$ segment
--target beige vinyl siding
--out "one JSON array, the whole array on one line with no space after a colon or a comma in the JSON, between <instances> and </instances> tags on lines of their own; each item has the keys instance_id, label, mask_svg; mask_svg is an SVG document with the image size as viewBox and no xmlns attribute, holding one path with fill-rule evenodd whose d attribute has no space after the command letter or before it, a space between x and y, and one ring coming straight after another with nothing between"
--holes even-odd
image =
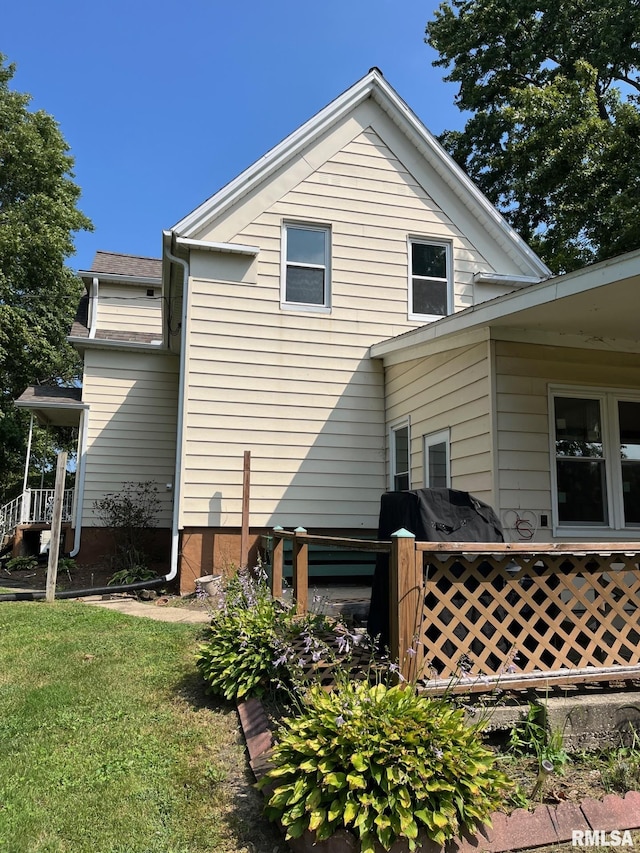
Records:
<instances>
[{"instance_id":1,"label":"beige vinyl siding","mask_svg":"<svg viewBox=\"0 0 640 853\"><path fill-rule=\"evenodd\" d=\"M125 332L157 333L159 339L162 339L162 309L161 286L154 287L113 284L101 284L99 290L97 324L97 329ZM153 289L156 294L152 297L146 295L148 289Z\"/></svg>"},{"instance_id":2,"label":"beige vinyl siding","mask_svg":"<svg viewBox=\"0 0 640 853\"><path fill-rule=\"evenodd\" d=\"M237 236L238 241L260 245L259 278L261 287L280 287L280 242L282 221L328 224L331 228L332 316L341 316L340 312L357 312L357 318L379 322L387 316L400 325L387 332L386 337L420 323L408 321L408 235L452 242L453 253L454 311L473 304L473 272L491 268L485 260L370 126L256 219Z\"/></svg>"},{"instance_id":3,"label":"beige vinyl siding","mask_svg":"<svg viewBox=\"0 0 640 853\"><path fill-rule=\"evenodd\" d=\"M83 513L83 524L91 526L98 522L92 510L94 501L121 488L123 479L132 482L155 481L162 508L158 521L160 527L170 527L173 490L167 490L167 484L173 484L175 465L178 370L178 360L172 356L150 353L86 349L83 384L83 401L89 404L87 456Z\"/></svg>"},{"instance_id":4,"label":"beige vinyl siding","mask_svg":"<svg viewBox=\"0 0 640 853\"><path fill-rule=\"evenodd\" d=\"M187 526L236 526L240 524L243 452L251 450L251 524L258 526L304 526L311 530L329 527L375 528L380 495L384 488L384 413L382 367L368 358L369 324L360 332L357 322L337 324L332 318L279 312L279 284L270 301L260 299L257 314L250 310L251 301L235 299L236 285L192 278L191 322L189 332L188 392L185 417L182 525Z\"/></svg>"},{"instance_id":5,"label":"beige vinyl siding","mask_svg":"<svg viewBox=\"0 0 640 853\"><path fill-rule=\"evenodd\" d=\"M449 242L452 249L455 311L474 302L473 274L477 271L517 271L503 249L490 241L438 176L429 172L408 141L375 105L359 106L349 120L320 139L299 158L197 235L202 240L259 246L258 258L224 263L220 254L190 250L190 290L186 338L187 364L181 526L236 526L240 525L243 450L252 452L251 521L252 525L376 528L381 494L388 487L385 466L386 431L382 365L367 356L371 344L416 327L420 322L408 320L409 236ZM330 313L304 311L281 305L281 245L283 223L312 223L330 228ZM478 388L477 372L470 381L454 377L449 387L460 392L450 406L463 408L459 432L474 445L482 482L463 469L467 462L455 456L459 479L489 488L483 477L490 464L486 401L471 399ZM475 437L468 421L475 421L480 435ZM450 216L436 200L446 200ZM464 235L477 234L476 245Z\"/></svg>"},{"instance_id":6,"label":"beige vinyl siding","mask_svg":"<svg viewBox=\"0 0 640 853\"><path fill-rule=\"evenodd\" d=\"M550 383L589 388L640 388L640 359L639 355L582 349L576 349L496 341L495 348L498 495L503 523L514 516L510 510L531 514L535 523L539 524L540 514L546 514L551 523L551 464L548 403ZM536 540L552 539L550 529L537 529Z\"/></svg>"},{"instance_id":7,"label":"beige vinyl siding","mask_svg":"<svg viewBox=\"0 0 640 853\"><path fill-rule=\"evenodd\" d=\"M427 358L418 359L387 367L385 376L387 399L387 422L389 426L404 418L410 418L411 450L411 488L421 488L424 484L423 436L450 429L451 487L472 492L477 497L490 503L492 499L492 469L489 362L487 345L483 343L454 350Z\"/></svg>"},{"instance_id":8,"label":"beige vinyl siding","mask_svg":"<svg viewBox=\"0 0 640 853\"><path fill-rule=\"evenodd\" d=\"M183 463L183 526L240 525L243 450L251 450L251 524L256 525L302 525L310 529L327 527L376 528L381 493L386 490L384 393L382 364L368 358L370 344L419 325L408 321L408 234L452 241L456 283L456 307L464 307L472 298L472 270L488 266L371 127L351 140L234 235L230 241L261 247L255 270L232 273L214 255L192 252L187 350L189 354ZM331 230L331 314L284 309L280 306L282 222L304 222L328 225ZM213 231L206 239L219 238Z\"/></svg>"}]
</instances>

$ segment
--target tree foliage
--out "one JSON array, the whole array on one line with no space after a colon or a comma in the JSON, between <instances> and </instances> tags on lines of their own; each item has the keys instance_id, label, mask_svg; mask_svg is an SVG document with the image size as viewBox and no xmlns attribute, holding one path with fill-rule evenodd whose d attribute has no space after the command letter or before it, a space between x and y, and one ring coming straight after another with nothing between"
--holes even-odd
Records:
<instances>
[{"instance_id":1,"label":"tree foliage","mask_svg":"<svg viewBox=\"0 0 640 853\"><path fill-rule=\"evenodd\" d=\"M80 190L73 181L72 158L55 120L43 111L29 111L30 97L9 88L15 69L0 53L0 499L4 499L21 475L25 444L25 415L14 408L12 402L31 384L64 384L72 382L78 374L79 363L76 355L65 339L77 307L81 286L75 274L64 263L75 251L73 237L75 232L91 228L91 223L77 208ZM41 446L45 438L40 434L38 441Z\"/></svg>"},{"instance_id":2,"label":"tree foliage","mask_svg":"<svg viewBox=\"0 0 640 853\"><path fill-rule=\"evenodd\" d=\"M640 0L456 0L448 0L441 4L426 29L426 42L440 53L435 65L448 69L446 80L459 84L456 105L472 114L462 131L445 132L440 141L511 223L555 271L564 271L640 246L640 207L637 202L640 185Z\"/></svg>"}]
</instances>

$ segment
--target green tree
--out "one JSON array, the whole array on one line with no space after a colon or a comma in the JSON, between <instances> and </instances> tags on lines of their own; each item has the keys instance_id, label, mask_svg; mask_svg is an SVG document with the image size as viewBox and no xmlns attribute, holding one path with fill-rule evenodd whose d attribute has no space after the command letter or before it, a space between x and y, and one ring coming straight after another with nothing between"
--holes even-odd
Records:
<instances>
[{"instance_id":1,"label":"green tree","mask_svg":"<svg viewBox=\"0 0 640 853\"><path fill-rule=\"evenodd\" d=\"M456 105L471 114L462 131L445 132L440 141L520 234L533 246L553 270L566 271L640 246L640 206L637 201L640 188L640 39L640 0L449 0L441 4L426 29L426 42L440 54L434 64L448 69L446 80L459 84Z\"/></svg>"},{"instance_id":2,"label":"green tree","mask_svg":"<svg viewBox=\"0 0 640 853\"><path fill-rule=\"evenodd\" d=\"M69 384L77 377L79 368L77 356L65 340L77 306L81 284L64 262L74 253L73 233L91 229L91 222L76 208L80 190L72 180L73 161L55 120L43 111L29 112L30 96L13 91L9 86L16 68L0 53L0 500L5 500L21 479L24 459L27 416L13 407L12 402L31 384Z\"/></svg>"}]
</instances>

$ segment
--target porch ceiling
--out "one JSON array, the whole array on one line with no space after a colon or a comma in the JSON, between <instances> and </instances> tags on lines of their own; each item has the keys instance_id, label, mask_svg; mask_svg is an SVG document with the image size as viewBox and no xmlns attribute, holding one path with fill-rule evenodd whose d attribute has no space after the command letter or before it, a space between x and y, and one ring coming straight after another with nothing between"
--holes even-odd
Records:
<instances>
[{"instance_id":1,"label":"porch ceiling","mask_svg":"<svg viewBox=\"0 0 640 853\"><path fill-rule=\"evenodd\" d=\"M640 351L640 326L636 309L640 301L640 249L626 254L574 272L549 279L473 306L426 325L373 345L370 350L372 357L384 359L387 365L490 338L526 339L534 336L542 342L562 345Z\"/></svg>"},{"instance_id":2,"label":"porch ceiling","mask_svg":"<svg viewBox=\"0 0 640 853\"><path fill-rule=\"evenodd\" d=\"M16 407L30 410L41 424L46 425L69 427L79 426L81 412L89 407L81 401L82 392L81 388L63 388L51 386L29 386L15 402Z\"/></svg>"},{"instance_id":3,"label":"porch ceiling","mask_svg":"<svg viewBox=\"0 0 640 853\"><path fill-rule=\"evenodd\" d=\"M588 339L602 339L632 341L640 342L640 324L636 308L640 303L640 274L629 278L604 284L586 291L556 295L553 299L515 311L507 315L492 319L488 324L494 329L521 329L579 336Z\"/></svg>"}]
</instances>

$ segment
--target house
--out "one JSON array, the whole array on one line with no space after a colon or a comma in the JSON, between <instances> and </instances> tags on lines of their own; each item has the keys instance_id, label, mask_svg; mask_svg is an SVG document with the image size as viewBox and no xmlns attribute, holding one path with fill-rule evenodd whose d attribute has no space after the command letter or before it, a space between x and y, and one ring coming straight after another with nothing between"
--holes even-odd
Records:
<instances>
[{"instance_id":1,"label":"house","mask_svg":"<svg viewBox=\"0 0 640 853\"><path fill-rule=\"evenodd\" d=\"M76 418L80 435L74 509L74 552L87 561L105 546L93 502L125 481L155 481L162 499L160 530L170 578L179 573L181 590L192 590L196 577L238 562L243 489L243 452L251 451L251 542L276 525L344 535L375 535L382 491L444 484L473 492L494 506L513 537L626 537L635 522L640 482L635 466L639 348L629 309L640 266L637 254L556 279L444 151L375 67L367 75L163 235L161 260L98 252L91 269L80 273L87 289L69 339L84 356L82 398L38 400L32 388L16 403L51 421Z\"/></svg>"}]
</instances>

